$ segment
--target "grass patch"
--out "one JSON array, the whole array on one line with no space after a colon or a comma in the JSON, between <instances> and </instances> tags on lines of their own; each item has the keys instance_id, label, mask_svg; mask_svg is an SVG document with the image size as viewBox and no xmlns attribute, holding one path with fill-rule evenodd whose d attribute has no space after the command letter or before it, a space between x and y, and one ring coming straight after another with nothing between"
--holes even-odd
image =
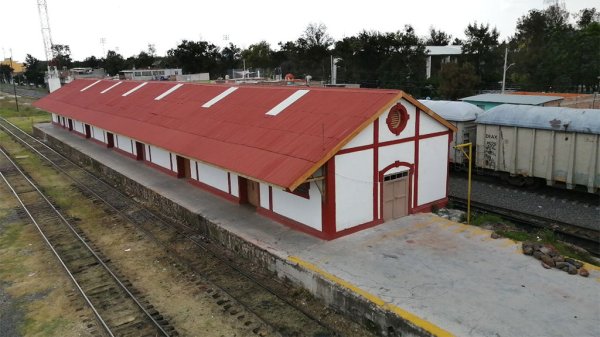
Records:
<instances>
[{"instance_id":1,"label":"grass patch","mask_svg":"<svg viewBox=\"0 0 600 337\"><path fill-rule=\"evenodd\" d=\"M31 318L27 318L24 323L19 330L25 335L32 336L60 336L60 332L63 332L70 329L73 323L66 320L60 317L56 317L47 321L39 321L37 317L36 319Z\"/></svg>"},{"instance_id":2,"label":"grass patch","mask_svg":"<svg viewBox=\"0 0 600 337\"><path fill-rule=\"evenodd\" d=\"M502 236L510 239L514 241L521 241L519 242L528 241L537 241L536 236L530 233L523 231L503 230L499 230L495 232Z\"/></svg>"},{"instance_id":3,"label":"grass patch","mask_svg":"<svg viewBox=\"0 0 600 337\"><path fill-rule=\"evenodd\" d=\"M487 224L493 224L502 223L506 224L508 222L504 221L500 216L484 213L480 213L482 214L478 214L472 215L472 224L478 226L486 225Z\"/></svg>"},{"instance_id":4,"label":"grass patch","mask_svg":"<svg viewBox=\"0 0 600 337\"><path fill-rule=\"evenodd\" d=\"M562 241L560 235L551 229L529 230L521 228L497 215L482 213L473 215L472 224L478 226L490 225L495 232L501 236L519 242L523 242L528 241L551 245L555 247L561 255L577 259L591 264L598 265L598 262L588 253Z\"/></svg>"},{"instance_id":5,"label":"grass patch","mask_svg":"<svg viewBox=\"0 0 600 337\"><path fill-rule=\"evenodd\" d=\"M8 120L23 130L30 133L32 132L32 126L37 123L47 122L51 121L51 115L47 112L36 108L31 105L33 101L27 98L19 97L19 111L17 111L15 104L14 99L8 99L11 97L6 97L0 101L0 116Z\"/></svg>"}]
</instances>

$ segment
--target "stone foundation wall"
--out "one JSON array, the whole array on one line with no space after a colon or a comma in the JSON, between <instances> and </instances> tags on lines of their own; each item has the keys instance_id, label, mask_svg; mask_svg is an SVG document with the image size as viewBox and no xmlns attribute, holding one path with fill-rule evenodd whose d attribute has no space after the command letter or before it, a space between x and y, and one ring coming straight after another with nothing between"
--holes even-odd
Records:
<instances>
[{"instance_id":1,"label":"stone foundation wall","mask_svg":"<svg viewBox=\"0 0 600 337\"><path fill-rule=\"evenodd\" d=\"M155 209L171 217L196 227L202 235L266 269L285 281L304 288L311 292L314 296L323 300L327 305L384 336L428 336L434 336L392 312L383 309L367 299L362 297L314 272L290 262L284 257L277 256L259 247L228 231L200 215L195 213L131 179L51 136L34 126L34 136L45 141L48 145L68 158L86 168L124 193L148 203Z\"/></svg>"}]
</instances>

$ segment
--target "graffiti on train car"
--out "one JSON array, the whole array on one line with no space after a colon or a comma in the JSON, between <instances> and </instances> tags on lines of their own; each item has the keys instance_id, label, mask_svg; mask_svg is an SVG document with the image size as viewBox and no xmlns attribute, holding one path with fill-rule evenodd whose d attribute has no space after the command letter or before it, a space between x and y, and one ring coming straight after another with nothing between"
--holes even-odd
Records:
<instances>
[{"instance_id":1,"label":"graffiti on train car","mask_svg":"<svg viewBox=\"0 0 600 337\"><path fill-rule=\"evenodd\" d=\"M495 169L496 165L497 142L498 136L493 134L485 134L484 153L484 167L491 169Z\"/></svg>"}]
</instances>

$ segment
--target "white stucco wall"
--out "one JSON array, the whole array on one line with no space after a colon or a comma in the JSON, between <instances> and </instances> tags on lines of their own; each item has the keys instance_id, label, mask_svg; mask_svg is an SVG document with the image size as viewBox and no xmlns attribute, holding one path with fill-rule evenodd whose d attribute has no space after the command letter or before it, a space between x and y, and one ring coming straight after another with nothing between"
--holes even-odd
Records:
<instances>
[{"instance_id":1,"label":"white stucco wall","mask_svg":"<svg viewBox=\"0 0 600 337\"><path fill-rule=\"evenodd\" d=\"M361 146L373 144L373 124L371 123L362 131L347 144L341 149L347 149Z\"/></svg>"},{"instance_id":2,"label":"white stucco wall","mask_svg":"<svg viewBox=\"0 0 600 337\"><path fill-rule=\"evenodd\" d=\"M336 203L336 222L338 231L356 226L373 220L373 149L367 150L340 155L335 155Z\"/></svg>"},{"instance_id":3,"label":"white stucco wall","mask_svg":"<svg viewBox=\"0 0 600 337\"><path fill-rule=\"evenodd\" d=\"M78 132L82 134L85 134L85 127L84 123L81 122L76 120L73 120L73 130Z\"/></svg>"},{"instance_id":4,"label":"white stucco wall","mask_svg":"<svg viewBox=\"0 0 600 337\"><path fill-rule=\"evenodd\" d=\"M53 113L52 114L52 121L56 123L59 123L58 115L57 115Z\"/></svg>"},{"instance_id":5,"label":"white stucco wall","mask_svg":"<svg viewBox=\"0 0 600 337\"><path fill-rule=\"evenodd\" d=\"M315 229L322 231L322 203L321 194L318 188L314 182L311 181L309 191L309 199L275 188L272 189L273 212L287 217ZM268 209L268 187L267 189L266 201ZM261 206L262 204L262 185L261 183Z\"/></svg>"},{"instance_id":6,"label":"white stucco wall","mask_svg":"<svg viewBox=\"0 0 600 337\"><path fill-rule=\"evenodd\" d=\"M192 170L192 178L193 178L205 184L227 193L229 192L228 185L228 176L226 171L198 162L191 160ZM196 172L195 166L197 162L198 168L198 176L200 176L195 178Z\"/></svg>"},{"instance_id":7,"label":"white stucco wall","mask_svg":"<svg viewBox=\"0 0 600 337\"><path fill-rule=\"evenodd\" d=\"M95 139L104 143L106 143L105 132L105 130L95 126L91 126L91 135L93 139Z\"/></svg>"},{"instance_id":8,"label":"white stucco wall","mask_svg":"<svg viewBox=\"0 0 600 337\"><path fill-rule=\"evenodd\" d=\"M422 135L439 132L448 131L448 128L441 124L437 121L425 113L421 113L420 120L420 134Z\"/></svg>"},{"instance_id":9,"label":"white stucco wall","mask_svg":"<svg viewBox=\"0 0 600 337\"><path fill-rule=\"evenodd\" d=\"M397 136L390 131L387 125L386 121L389 111L389 109L380 116L379 121L379 142L382 142L400 139L404 138L413 137L415 134L416 108L415 106L403 99L399 101L407 110L409 117L406 127L402 130L400 134Z\"/></svg>"},{"instance_id":10,"label":"white stucco wall","mask_svg":"<svg viewBox=\"0 0 600 337\"><path fill-rule=\"evenodd\" d=\"M260 197L260 205L262 208L269 209L269 190L268 185L261 183L259 183Z\"/></svg>"},{"instance_id":11,"label":"white stucco wall","mask_svg":"<svg viewBox=\"0 0 600 337\"><path fill-rule=\"evenodd\" d=\"M172 170L172 171L176 172L180 172L179 171L177 163L177 155L172 153L170 153L171 158Z\"/></svg>"},{"instance_id":12,"label":"white stucco wall","mask_svg":"<svg viewBox=\"0 0 600 337\"><path fill-rule=\"evenodd\" d=\"M150 152L150 156L146 158L148 160L155 164L170 170L171 169L170 154L169 152L160 148L153 146L147 145L148 151Z\"/></svg>"},{"instance_id":13,"label":"white stucco wall","mask_svg":"<svg viewBox=\"0 0 600 337\"><path fill-rule=\"evenodd\" d=\"M414 162L414 152L415 148L414 141L380 147L379 149L378 162L378 171L380 171L389 165L396 161L405 162L413 164ZM388 174L399 172L404 170L401 168L393 168L385 173Z\"/></svg>"},{"instance_id":14,"label":"white stucco wall","mask_svg":"<svg viewBox=\"0 0 600 337\"><path fill-rule=\"evenodd\" d=\"M115 144L117 148L131 154L134 154L135 146L134 147L133 142L130 138L121 135L115 134Z\"/></svg>"},{"instance_id":15,"label":"white stucco wall","mask_svg":"<svg viewBox=\"0 0 600 337\"><path fill-rule=\"evenodd\" d=\"M232 195L236 197L239 197L239 179L237 174L231 173L230 174L231 194Z\"/></svg>"},{"instance_id":16,"label":"white stucco wall","mask_svg":"<svg viewBox=\"0 0 600 337\"><path fill-rule=\"evenodd\" d=\"M419 186L418 195L418 206L444 198L446 195L448 149L448 135L440 136L421 140L419 146L419 167L418 182Z\"/></svg>"}]
</instances>

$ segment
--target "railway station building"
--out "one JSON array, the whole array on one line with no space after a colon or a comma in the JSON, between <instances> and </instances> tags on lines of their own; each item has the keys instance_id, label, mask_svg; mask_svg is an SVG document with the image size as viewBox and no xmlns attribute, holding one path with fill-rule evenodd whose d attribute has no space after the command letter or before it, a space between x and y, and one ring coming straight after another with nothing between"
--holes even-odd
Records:
<instances>
[{"instance_id":1,"label":"railway station building","mask_svg":"<svg viewBox=\"0 0 600 337\"><path fill-rule=\"evenodd\" d=\"M298 87L230 86L186 83L97 80L81 79L69 84L36 102L35 106L50 112L54 124L169 174L186 180L201 188L233 202L248 205L264 216L301 231L326 239L332 239L414 213L430 211L434 207L442 207L447 203L449 142L457 128L403 91Z\"/></svg>"}]
</instances>

